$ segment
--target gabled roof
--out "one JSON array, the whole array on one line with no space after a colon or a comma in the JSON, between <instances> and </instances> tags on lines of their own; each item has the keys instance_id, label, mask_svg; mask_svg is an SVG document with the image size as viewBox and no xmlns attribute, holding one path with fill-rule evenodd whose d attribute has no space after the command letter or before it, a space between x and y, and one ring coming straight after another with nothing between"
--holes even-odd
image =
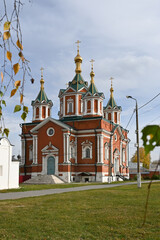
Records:
<instances>
[{"instance_id":1,"label":"gabled roof","mask_svg":"<svg viewBox=\"0 0 160 240\"><path fill-rule=\"evenodd\" d=\"M73 128L66 124L60 121L50 117L47 118L32 129L30 132L33 133L38 130L50 121L58 125L67 130L71 130L72 129L73 131Z\"/></svg>"},{"instance_id":2,"label":"gabled roof","mask_svg":"<svg viewBox=\"0 0 160 240\"><path fill-rule=\"evenodd\" d=\"M32 105L35 103L52 103L52 101L48 99L46 94L44 90L45 89L40 89L40 93L39 91L38 95L35 100L31 102L31 106Z\"/></svg>"},{"instance_id":3,"label":"gabled roof","mask_svg":"<svg viewBox=\"0 0 160 240\"><path fill-rule=\"evenodd\" d=\"M76 74L72 81L70 83L69 81L69 86L76 90L77 91L78 91L84 87L87 88L88 83L84 81L80 73L76 73Z\"/></svg>"}]
</instances>

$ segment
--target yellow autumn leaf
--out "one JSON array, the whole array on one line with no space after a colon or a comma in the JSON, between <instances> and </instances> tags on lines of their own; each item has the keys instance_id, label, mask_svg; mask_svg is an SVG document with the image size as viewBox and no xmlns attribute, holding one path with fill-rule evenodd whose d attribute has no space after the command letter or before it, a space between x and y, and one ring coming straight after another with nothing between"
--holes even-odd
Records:
<instances>
[{"instance_id":1,"label":"yellow autumn leaf","mask_svg":"<svg viewBox=\"0 0 160 240\"><path fill-rule=\"evenodd\" d=\"M7 51L6 55L9 61L10 60L11 62L12 54L12 53L8 51Z\"/></svg>"},{"instance_id":2,"label":"yellow autumn leaf","mask_svg":"<svg viewBox=\"0 0 160 240\"><path fill-rule=\"evenodd\" d=\"M20 104L22 104L23 100L23 94L21 94L20 97Z\"/></svg>"},{"instance_id":3,"label":"yellow autumn leaf","mask_svg":"<svg viewBox=\"0 0 160 240\"><path fill-rule=\"evenodd\" d=\"M10 96L10 97L14 96L17 91L17 89L12 89Z\"/></svg>"},{"instance_id":4,"label":"yellow autumn leaf","mask_svg":"<svg viewBox=\"0 0 160 240\"><path fill-rule=\"evenodd\" d=\"M19 38L16 43L18 47L22 50L23 50L23 47L19 40Z\"/></svg>"},{"instance_id":5,"label":"yellow autumn leaf","mask_svg":"<svg viewBox=\"0 0 160 240\"><path fill-rule=\"evenodd\" d=\"M8 21L4 23L4 31L11 29L10 28L10 24L12 23Z\"/></svg>"},{"instance_id":6,"label":"yellow autumn leaf","mask_svg":"<svg viewBox=\"0 0 160 240\"><path fill-rule=\"evenodd\" d=\"M1 82L3 82L4 76L3 77L3 72L1 72Z\"/></svg>"},{"instance_id":7,"label":"yellow autumn leaf","mask_svg":"<svg viewBox=\"0 0 160 240\"><path fill-rule=\"evenodd\" d=\"M11 36L9 31L5 32L3 34L3 39L6 40L10 38L10 36Z\"/></svg>"},{"instance_id":8,"label":"yellow autumn leaf","mask_svg":"<svg viewBox=\"0 0 160 240\"><path fill-rule=\"evenodd\" d=\"M16 80L14 84L17 89L20 85L21 83L21 82L19 79L17 82Z\"/></svg>"},{"instance_id":9,"label":"yellow autumn leaf","mask_svg":"<svg viewBox=\"0 0 160 240\"><path fill-rule=\"evenodd\" d=\"M17 74L20 68L20 67L19 63L17 63L13 65L13 67L15 75Z\"/></svg>"}]
</instances>

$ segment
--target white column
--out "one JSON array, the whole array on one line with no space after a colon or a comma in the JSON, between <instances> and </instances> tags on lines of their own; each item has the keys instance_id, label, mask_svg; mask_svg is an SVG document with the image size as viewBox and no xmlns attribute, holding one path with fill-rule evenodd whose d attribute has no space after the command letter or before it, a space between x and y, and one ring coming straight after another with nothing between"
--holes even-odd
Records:
<instances>
[{"instance_id":1,"label":"white column","mask_svg":"<svg viewBox=\"0 0 160 240\"><path fill-rule=\"evenodd\" d=\"M25 139L22 139L21 142L21 164L23 164L24 166L25 162Z\"/></svg>"},{"instance_id":2,"label":"white column","mask_svg":"<svg viewBox=\"0 0 160 240\"><path fill-rule=\"evenodd\" d=\"M124 164L123 163L122 160L123 156L122 155L122 140L120 143L120 165Z\"/></svg>"},{"instance_id":3,"label":"white column","mask_svg":"<svg viewBox=\"0 0 160 240\"><path fill-rule=\"evenodd\" d=\"M100 100L98 98L98 113L100 116Z\"/></svg>"},{"instance_id":4,"label":"white column","mask_svg":"<svg viewBox=\"0 0 160 240\"><path fill-rule=\"evenodd\" d=\"M78 100L79 96L80 95L76 94L75 105L75 115L80 115L78 113L78 109L79 101Z\"/></svg>"},{"instance_id":5,"label":"white column","mask_svg":"<svg viewBox=\"0 0 160 240\"><path fill-rule=\"evenodd\" d=\"M42 120L42 105L40 105L39 108L39 119Z\"/></svg>"},{"instance_id":6,"label":"white column","mask_svg":"<svg viewBox=\"0 0 160 240\"><path fill-rule=\"evenodd\" d=\"M47 119L48 116L48 106L46 106L45 111L45 115Z\"/></svg>"},{"instance_id":7,"label":"white column","mask_svg":"<svg viewBox=\"0 0 160 240\"><path fill-rule=\"evenodd\" d=\"M87 112L87 101L85 99L84 104L85 107L83 108L85 108L84 111L85 116Z\"/></svg>"},{"instance_id":8,"label":"white column","mask_svg":"<svg viewBox=\"0 0 160 240\"><path fill-rule=\"evenodd\" d=\"M75 163L77 163L77 137L75 137Z\"/></svg>"},{"instance_id":9,"label":"white column","mask_svg":"<svg viewBox=\"0 0 160 240\"><path fill-rule=\"evenodd\" d=\"M64 132L63 137L63 148L64 154L64 158L63 162L66 162L66 142L65 137L66 137Z\"/></svg>"},{"instance_id":10,"label":"white column","mask_svg":"<svg viewBox=\"0 0 160 240\"><path fill-rule=\"evenodd\" d=\"M68 164L69 160L68 162L69 158L69 134L66 134L66 161Z\"/></svg>"},{"instance_id":11,"label":"white column","mask_svg":"<svg viewBox=\"0 0 160 240\"><path fill-rule=\"evenodd\" d=\"M103 135L100 135L100 162L103 163Z\"/></svg>"},{"instance_id":12,"label":"white column","mask_svg":"<svg viewBox=\"0 0 160 240\"><path fill-rule=\"evenodd\" d=\"M36 164L37 164L37 145L38 139L36 135L34 135L33 138L33 163Z\"/></svg>"},{"instance_id":13,"label":"white column","mask_svg":"<svg viewBox=\"0 0 160 240\"><path fill-rule=\"evenodd\" d=\"M97 161L99 164L99 136L97 136Z\"/></svg>"},{"instance_id":14,"label":"white column","mask_svg":"<svg viewBox=\"0 0 160 240\"><path fill-rule=\"evenodd\" d=\"M91 113L94 114L94 99L91 99Z\"/></svg>"},{"instance_id":15,"label":"white column","mask_svg":"<svg viewBox=\"0 0 160 240\"><path fill-rule=\"evenodd\" d=\"M65 96L63 96L63 118L65 115Z\"/></svg>"}]
</instances>

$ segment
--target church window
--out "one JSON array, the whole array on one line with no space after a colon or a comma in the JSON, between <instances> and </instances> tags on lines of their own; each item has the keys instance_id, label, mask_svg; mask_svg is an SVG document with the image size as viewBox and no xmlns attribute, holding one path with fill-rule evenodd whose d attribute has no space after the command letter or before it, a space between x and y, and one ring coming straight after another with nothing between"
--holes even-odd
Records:
<instances>
[{"instance_id":1,"label":"church window","mask_svg":"<svg viewBox=\"0 0 160 240\"><path fill-rule=\"evenodd\" d=\"M44 106L42 106L42 117L45 118L46 116L46 107Z\"/></svg>"},{"instance_id":2,"label":"church window","mask_svg":"<svg viewBox=\"0 0 160 240\"><path fill-rule=\"evenodd\" d=\"M90 158L90 149L88 148L86 148L86 158Z\"/></svg>"},{"instance_id":3,"label":"church window","mask_svg":"<svg viewBox=\"0 0 160 240\"><path fill-rule=\"evenodd\" d=\"M114 115L114 122L117 123L117 112L115 112Z\"/></svg>"},{"instance_id":4,"label":"church window","mask_svg":"<svg viewBox=\"0 0 160 240\"><path fill-rule=\"evenodd\" d=\"M39 107L37 107L36 110L36 118L39 118Z\"/></svg>"},{"instance_id":5,"label":"church window","mask_svg":"<svg viewBox=\"0 0 160 240\"><path fill-rule=\"evenodd\" d=\"M53 128L48 128L47 131L47 135L49 136L53 136L55 132Z\"/></svg>"},{"instance_id":6,"label":"church window","mask_svg":"<svg viewBox=\"0 0 160 240\"><path fill-rule=\"evenodd\" d=\"M107 143L105 143L105 160L108 160L109 158L109 147Z\"/></svg>"},{"instance_id":7,"label":"church window","mask_svg":"<svg viewBox=\"0 0 160 240\"><path fill-rule=\"evenodd\" d=\"M91 101L87 101L87 112L91 112Z\"/></svg>"},{"instance_id":8,"label":"church window","mask_svg":"<svg viewBox=\"0 0 160 240\"><path fill-rule=\"evenodd\" d=\"M82 159L87 158L92 159L92 142L89 141L87 140L81 143L82 147Z\"/></svg>"},{"instance_id":9,"label":"church window","mask_svg":"<svg viewBox=\"0 0 160 240\"><path fill-rule=\"evenodd\" d=\"M73 99L68 99L67 102L67 113L73 113Z\"/></svg>"},{"instance_id":10,"label":"church window","mask_svg":"<svg viewBox=\"0 0 160 240\"><path fill-rule=\"evenodd\" d=\"M48 108L48 118L50 115L50 108Z\"/></svg>"},{"instance_id":11,"label":"church window","mask_svg":"<svg viewBox=\"0 0 160 240\"><path fill-rule=\"evenodd\" d=\"M32 161L33 159L33 145L30 145L29 148L29 160Z\"/></svg>"},{"instance_id":12,"label":"church window","mask_svg":"<svg viewBox=\"0 0 160 240\"><path fill-rule=\"evenodd\" d=\"M122 152L122 159L124 163L125 161L125 149L123 147Z\"/></svg>"},{"instance_id":13,"label":"church window","mask_svg":"<svg viewBox=\"0 0 160 240\"><path fill-rule=\"evenodd\" d=\"M98 111L98 100L95 100L94 105L94 110L96 114Z\"/></svg>"},{"instance_id":14,"label":"church window","mask_svg":"<svg viewBox=\"0 0 160 240\"><path fill-rule=\"evenodd\" d=\"M108 113L108 120L112 121L111 120L111 113Z\"/></svg>"},{"instance_id":15,"label":"church window","mask_svg":"<svg viewBox=\"0 0 160 240\"><path fill-rule=\"evenodd\" d=\"M71 148L71 158L74 158L74 149L72 145Z\"/></svg>"}]
</instances>

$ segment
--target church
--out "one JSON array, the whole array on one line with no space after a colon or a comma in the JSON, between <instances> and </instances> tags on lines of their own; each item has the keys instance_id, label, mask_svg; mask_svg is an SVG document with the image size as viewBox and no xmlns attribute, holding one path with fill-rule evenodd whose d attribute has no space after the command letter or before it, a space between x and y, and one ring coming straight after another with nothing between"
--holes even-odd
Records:
<instances>
[{"instance_id":1,"label":"church","mask_svg":"<svg viewBox=\"0 0 160 240\"><path fill-rule=\"evenodd\" d=\"M110 182L129 178L128 157L129 140L127 136L128 131L121 126L120 117L122 108L116 104L113 93L112 77L111 79L110 98L106 106L103 106L104 96L103 92L99 92L96 87L94 78L95 74L93 70L93 59L92 62L90 76L90 84L82 78L81 71L82 58L80 55L78 45L77 50L77 54L74 60L76 66L74 79L68 82L68 86L64 89L59 90L59 98L60 110L58 113L59 119L55 119L51 117L51 110L53 106L52 100L49 100L44 89L44 85L43 72L41 73L40 90L35 100L31 102L33 110L33 115L32 122L21 124L22 131L21 134L21 161L20 174L32 177L42 175L54 175L66 182Z\"/></svg>"}]
</instances>

